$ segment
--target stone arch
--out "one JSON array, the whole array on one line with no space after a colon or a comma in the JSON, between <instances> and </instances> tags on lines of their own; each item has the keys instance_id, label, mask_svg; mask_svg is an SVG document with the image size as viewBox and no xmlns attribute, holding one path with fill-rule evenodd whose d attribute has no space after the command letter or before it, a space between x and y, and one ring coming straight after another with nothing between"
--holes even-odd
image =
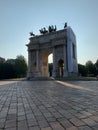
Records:
<instances>
[{"instance_id":1,"label":"stone arch","mask_svg":"<svg viewBox=\"0 0 98 130\"><path fill-rule=\"evenodd\" d=\"M30 41L28 45L27 44L28 50L28 73L27 77L31 77L29 78L36 77L47 77L49 76L48 69L48 58L49 54L53 53L53 71L52 75L53 77L57 77L59 76L64 77L72 75L73 73L76 74L78 73L77 55L76 52L76 39L75 35L70 27L66 27L65 29L54 32L49 33L42 35L31 37L30 36ZM75 47L75 49L74 50L73 43Z\"/></svg>"}]
</instances>

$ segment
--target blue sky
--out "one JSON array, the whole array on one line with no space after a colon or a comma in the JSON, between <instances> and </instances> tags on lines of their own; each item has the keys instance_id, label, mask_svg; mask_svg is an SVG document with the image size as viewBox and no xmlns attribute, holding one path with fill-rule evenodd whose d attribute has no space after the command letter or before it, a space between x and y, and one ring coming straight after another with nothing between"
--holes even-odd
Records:
<instances>
[{"instance_id":1,"label":"blue sky","mask_svg":"<svg viewBox=\"0 0 98 130\"><path fill-rule=\"evenodd\" d=\"M51 25L56 25L58 30L63 28L65 22L67 22L69 27L70 26L71 26L76 35L77 41L77 47L78 63L85 64L86 61L91 60L94 64L98 58L98 0L0 0L0 57L4 57L5 59L10 58L16 58L17 55L24 55L26 59L28 56L27 47L24 45L28 44L29 40L29 32L32 31L36 34L39 34L39 29L40 29L45 26L45 27Z\"/></svg>"}]
</instances>

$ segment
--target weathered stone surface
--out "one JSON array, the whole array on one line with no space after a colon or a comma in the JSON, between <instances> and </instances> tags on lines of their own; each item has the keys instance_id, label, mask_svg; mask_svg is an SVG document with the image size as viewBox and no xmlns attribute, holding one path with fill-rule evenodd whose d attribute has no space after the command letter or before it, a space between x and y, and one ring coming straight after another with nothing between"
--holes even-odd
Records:
<instances>
[{"instance_id":1,"label":"weathered stone surface","mask_svg":"<svg viewBox=\"0 0 98 130\"><path fill-rule=\"evenodd\" d=\"M50 33L33 37L30 38L30 41L28 45L27 44L28 50L28 73L27 77L29 78L40 77L49 77L48 66L48 57L52 52L53 56L53 69L52 76L55 77L59 77L57 76L64 77L79 73L78 72L77 57L76 40L76 38L74 33L70 27L66 27L65 29Z\"/></svg>"}]
</instances>

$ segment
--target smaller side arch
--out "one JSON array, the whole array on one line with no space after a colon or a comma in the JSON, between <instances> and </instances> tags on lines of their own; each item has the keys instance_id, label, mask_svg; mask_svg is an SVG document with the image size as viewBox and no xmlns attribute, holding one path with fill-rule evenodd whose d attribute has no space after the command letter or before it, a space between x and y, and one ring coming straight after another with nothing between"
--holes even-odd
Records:
<instances>
[{"instance_id":1,"label":"smaller side arch","mask_svg":"<svg viewBox=\"0 0 98 130\"><path fill-rule=\"evenodd\" d=\"M58 75L61 77L63 77L64 71L64 60L60 59L58 62Z\"/></svg>"}]
</instances>

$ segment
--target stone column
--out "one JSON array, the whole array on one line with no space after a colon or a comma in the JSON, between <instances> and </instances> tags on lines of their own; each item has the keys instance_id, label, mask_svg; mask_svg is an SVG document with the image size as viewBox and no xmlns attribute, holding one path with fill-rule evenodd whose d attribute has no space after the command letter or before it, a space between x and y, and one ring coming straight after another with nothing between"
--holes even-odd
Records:
<instances>
[{"instance_id":1,"label":"stone column","mask_svg":"<svg viewBox=\"0 0 98 130\"><path fill-rule=\"evenodd\" d=\"M28 51L28 72L27 77L30 78L32 74L32 52L30 51Z\"/></svg>"},{"instance_id":2,"label":"stone column","mask_svg":"<svg viewBox=\"0 0 98 130\"><path fill-rule=\"evenodd\" d=\"M36 71L39 71L39 50L36 50Z\"/></svg>"},{"instance_id":3,"label":"stone column","mask_svg":"<svg viewBox=\"0 0 98 130\"><path fill-rule=\"evenodd\" d=\"M66 50L66 45L64 45L63 48L64 62L64 68L63 72L64 70L63 77L65 77L67 76L67 63L66 54L67 48Z\"/></svg>"},{"instance_id":4,"label":"stone column","mask_svg":"<svg viewBox=\"0 0 98 130\"><path fill-rule=\"evenodd\" d=\"M36 50L36 77L40 77L41 76L40 69L40 60L39 55L40 57L39 52L39 50Z\"/></svg>"},{"instance_id":5,"label":"stone column","mask_svg":"<svg viewBox=\"0 0 98 130\"><path fill-rule=\"evenodd\" d=\"M55 47L53 47L53 72L52 76L55 77L56 77L56 64L55 61L56 63L55 58L56 58L55 55Z\"/></svg>"}]
</instances>

